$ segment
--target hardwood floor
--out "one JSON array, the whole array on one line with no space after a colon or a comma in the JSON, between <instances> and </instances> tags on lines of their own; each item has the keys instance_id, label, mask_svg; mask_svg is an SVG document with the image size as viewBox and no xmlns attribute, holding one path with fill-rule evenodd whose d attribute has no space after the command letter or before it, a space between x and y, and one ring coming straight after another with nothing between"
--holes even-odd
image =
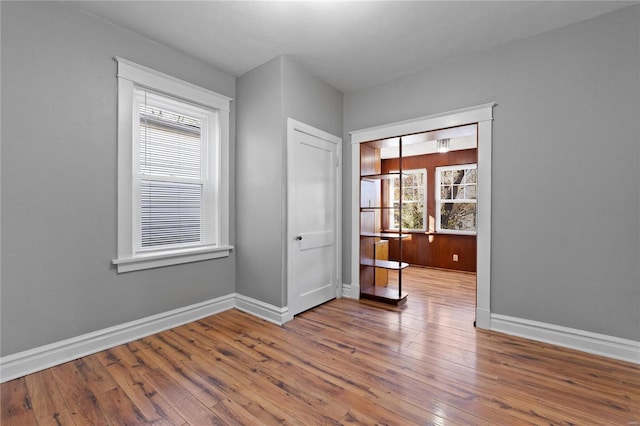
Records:
<instances>
[{"instance_id":1,"label":"hardwood floor","mask_svg":"<svg viewBox=\"0 0 640 426\"><path fill-rule=\"evenodd\" d=\"M118 425L151 424L167 425L242 424L360 424L419 425L524 424L637 425L640 420L640 366L473 328L475 275L427 269L408 268L403 276L403 288L410 293L407 303L399 307L342 299L333 301L298 316L281 328L234 309L140 340L2 384L1 384L1 425Z\"/></svg>"}]
</instances>

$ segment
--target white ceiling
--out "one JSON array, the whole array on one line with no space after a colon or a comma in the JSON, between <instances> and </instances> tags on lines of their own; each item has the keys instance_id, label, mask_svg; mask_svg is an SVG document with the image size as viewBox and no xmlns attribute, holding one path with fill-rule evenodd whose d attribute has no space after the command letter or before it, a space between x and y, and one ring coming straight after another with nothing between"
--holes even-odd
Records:
<instances>
[{"instance_id":1,"label":"white ceiling","mask_svg":"<svg viewBox=\"0 0 640 426\"><path fill-rule=\"evenodd\" d=\"M71 1L67 3L122 27L197 58L226 73L239 76L281 54L289 55L309 71L344 92L374 85L426 68L478 53L509 42L590 18L637 2L612 1L326 1L181 1Z\"/></svg>"}]
</instances>

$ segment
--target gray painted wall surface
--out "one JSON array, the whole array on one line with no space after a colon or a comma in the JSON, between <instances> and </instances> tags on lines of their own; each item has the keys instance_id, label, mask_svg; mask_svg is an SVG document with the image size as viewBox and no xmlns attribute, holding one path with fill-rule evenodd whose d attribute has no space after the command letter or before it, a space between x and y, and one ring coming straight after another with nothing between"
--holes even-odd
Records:
<instances>
[{"instance_id":1,"label":"gray painted wall surface","mask_svg":"<svg viewBox=\"0 0 640 426\"><path fill-rule=\"evenodd\" d=\"M237 122L237 191L236 195L237 227L237 252L238 260L236 289L238 293L281 307L287 305L286 280L286 154L287 118L290 117L335 135L342 135L343 104L342 93L328 84L309 73L288 57L280 56L248 72L237 80L238 115Z\"/></svg>"},{"instance_id":2,"label":"gray painted wall surface","mask_svg":"<svg viewBox=\"0 0 640 426\"><path fill-rule=\"evenodd\" d=\"M237 245L236 249L237 257L236 292L282 308L283 270L283 249L282 244L284 228L283 195L284 173L282 109L282 60L277 57L245 74L237 79L236 200Z\"/></svg>"},{"instance_id":3,"label":"gray painted wall surface","mask_svg":"<svg viewBox=\"0 0 640 426\"><path fill-rule=\"evenodd\" d=\"M345 142L349 131L495 101L492 190L492 263L491 312L631 339L640 340L640 95L640 6L635 5L609 14L500 47L486 53L345 95ZM344 179L345 246L350 248L350 180ZM350 250L343 250L344 277L350 277ZM350 145L344 147L345 176L350 176Z\"/></svg>"},{"instance_id":4,"label":"gray painted wall surface","mask_svg":"<svg viewBox=\"0 0 640 426\"><path fill-rule=\"evenodd\" d=\"M1 291L2 355L6 355L232 293L235 280L235 254L228 258L117 275L110 261L116 256L116 65L112 57L120 56L231 97L235 97L235 79L184 55L84 14L71 6L55 2L2 2L2 135L2 287ZM234 237L234 209L231 213L231 242ZM235 124L231 122L231 142Z\"/></svg>"},{"instance_id":5,"label":"gray painted wall surface","mask_svg":"<svg viewBox=\"0 0 640 426\"><path fill-rule=\"evenodd\" d=\"M289 57L283 56L283 105L285 117L290 117L341 138L343 131L343 94L339 91L324 81L310 74L304 68Z\"/></svg>"}]
</instances>

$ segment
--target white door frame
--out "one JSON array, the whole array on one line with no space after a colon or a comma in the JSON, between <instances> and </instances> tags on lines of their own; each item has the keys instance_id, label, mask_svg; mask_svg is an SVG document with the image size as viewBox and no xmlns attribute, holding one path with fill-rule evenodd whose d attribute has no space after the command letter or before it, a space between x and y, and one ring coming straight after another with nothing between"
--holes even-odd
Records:
<instances>
[{"instance_id":1,"label":"white door frame","mask_svg":"<svg viewBox=\"0 0 640 426\"><path fill-rule=\"evenodd\" d=\"M286 211L287 217L287 227L285 249L287 254L286 263L286 281L288 314L286 315L285 322L293 319L292 311L290 308L292 305L292 294L291 287L293 272L292 262L294 246L293 242L296 236L293 227L293 218L292 205L289 201L292 197L292 189L288 180L292 169L293 171L293 155L294 133L296 130L337 145L336 156L337 154L336 181L336 198L335 202L336 210L336 239L335 243L336 251L336 297L342 297L342 177L342 139L338 137L288 117L287 122L287 203Z\"/></svg>"},{"instance_id":2,"label":"white door frame","mask_svg":"<svg viewBox=\"0 0 640 426\"><path fill-rule=\"evenodd\" d=\"M351 222L352 226L351 245L351 280L350 297L358 298L360 292L359 275L360 237L359 239L360 216L359 195L360 181L360 144L364 142L445 128L478 123L478 178L477 189L478 193L477 212L477 271L476 300L476 324L477 328L490 329L491 324L490 311L491 253L491 186L492 164L492 124L494 103L486 104L424 117L363 129L350 132L352 140L352 183Z\"/></svg>"}]
</instances>

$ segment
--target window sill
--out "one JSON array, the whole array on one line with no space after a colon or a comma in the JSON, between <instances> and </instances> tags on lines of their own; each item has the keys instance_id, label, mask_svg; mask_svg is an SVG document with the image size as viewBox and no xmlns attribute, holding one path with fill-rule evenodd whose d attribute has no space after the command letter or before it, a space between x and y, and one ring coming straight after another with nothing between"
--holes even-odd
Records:
<instances>
[{"instance_id":1,"label":"window sill","mask_svg":"<svg viewBox=\"0 0 640 426\"><path fill-rule=\"evenodd\" d=\"M473 236L475 237L477 233L472 231L457 231L443 230L439 230L435 232L429 232L425 234L432 235L449 235L468 236Z\"/></svg>"},{"instance_id":2,"label":"window sill","mask_svg":"<svg viewBox=\"0 0 640 426\"><path fill-rule=\"evenodd\" d=\"M226 257L229 256L233 246L217 246L215 247L203 247L165 251L160 253L146 254L128 258L121 258L112 260L112 262L117 268L117 272L121 273L160 267L200 261Z\"/></svg>"}]
</instances>

